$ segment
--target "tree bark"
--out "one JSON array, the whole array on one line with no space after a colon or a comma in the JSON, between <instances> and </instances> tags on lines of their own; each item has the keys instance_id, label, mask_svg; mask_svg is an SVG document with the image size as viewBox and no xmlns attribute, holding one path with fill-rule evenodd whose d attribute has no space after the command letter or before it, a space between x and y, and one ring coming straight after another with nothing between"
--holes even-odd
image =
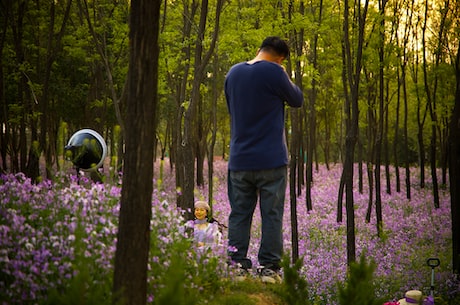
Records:
<instances>
[{"instance_id":1,"label":"tree bark","mask_svg":"<svg viewBox=\"0 0 460 305\"><path fill-rule=\"evenodd\" d=\"M379 100L379 115L375 149L375 193L376 219L377 233L379 237L381 235L382 221L381 182L381 162L382 146L384 127L384 99L385 101L384 92L384 55L385 33L385 10L386 0L379 0L380 19L381 21L379 29L380 43L378 52L379 54Z\"/></svg>"},{"instance_id":2,"label":"tree bark","mask_svg":"<svg viewBox=\"0 0 460 305\"><path fill-rule=\"evenodd\" d=\"M358 19L358 33L356 49L356 55L352 56L350 41L349 6L348 0L345 0L344 7L344 19L343 23L344 43L344 59L346 72L345 75L345 87L349 87L350 96L348 100L350 104L347 120L345 146L345 159L343 167L343 173L345 188L347 223L347 261L348 265L356 261L355 225L353 187L354 154L358 135L358 123L359 113L358 100L360 76L362 65L362 55L365 27L365 23L369 1L366 0L362 9L360 3L356 7L357 11L355 12Z\"/></svg>"},{"instance_id":3,"label":"tree bark","mask_svg":"<svg viewBox=\"0 0 460 305\"><path fill-rule=\"evenodd\" d=\"M427 68L428 64L426 56L426 31L428 19L428 6L429 8L428 0L425 0L425 20L422 31L423 68L424 84L427 100L427 106L429 110L431 121L431 129L430 152L430 165L432 181L433 195L433 200L435 208L439 208L439 197L437 176L436 167L437 124L436 101L436 94L437 80L436 71L434 74L434 82L433 87L431 90L428 80L428 73ZM435 65L438 66L439 62L439 55L436 55L436 61Z\"/></svg>"},{"instance_id":4,"label":"tree bark","mask_svg":"<svg viewBox=\"0 0 460 305\"><path fill-rule=\"evenodd\" d=\"M452 227L453 260L453 270L455 274L460 274L460 41L457 47L457 53L455 61L456 86L455 101L455 105L452 114L450 125L449 148L449 177L450 183L451 205Z\"/></svg>"},{"instance_id":5,"label":"tree bark","mask_svg":"<svg viewBox=\"0 0 460 305\"><path fill-rule=\"evenodd\" d=\"M175 152L174 156L176 168L176 185L179 190L177 198L177 206L187 211L187 207L191 207L194 202L187 202L187 200L194 200L189 198L184 191L185 188L190 188L185 185L187 182L185 170L186 168L184 156L185 154L186 136L183 132L184 126L183 120L186 109L187 93L187 87L190 70L191 54L191 44L186 42L190 40L192 27L192 23L198 7L197 3L193 0L190 5L184 2L183 15L182 39L181 44L183 45L182 52L182 56L184 65L182 71L180 71L181 77L177 90L176 118L175 135ZM193 218L191 210L186 215L187 218ZM193 158L190 165L193 166ZM192 171L192 179L194 179Z\"/></svg>"},{"instance_id":6,"label":"tree bark","mask_svg":"<svg viewBox=\"0 0 460 305\"><path fill-rule=\"evenodd\" d=\"M313 209L311 195L311 189L313 181L313 156L314 148L316 145L316 111L315 107L318 93L317 84L317 80L313 77L311 81L311 88L309 96L308 113L307 111L308 119L308 140L306 144L307 145L306 162L306 200L307 210L309 211ZM318 70L318 45L319 33L316 32L313 38L311 63L316 71ZM322 0L319 1L318 18L315 25L320 29L322 21L323 4Z\"/></svg>"},{"instance_id":7,"label":"tree bark","mask_svg":"<svg viewBox=\"0 0 460 305\"><path fill-rule=\"evenodd\" d=\"M126 152L124 156L123 182L115 259L113 289L114 295L113 304L122 299L125 305L139 305L146 304L147 298L147 266L150 242L150 228L153 182L153 153L158 84L158 41L160 0L131 0L130 31L130 50L128 80L128 92L126 121Z\"/></svg>"},{"instance_id":8,"label":"tree bark","mask_svg":"<svg viewBox=\"0 0 460 305\"><path fill-rule=\"evenodd\" d=\"M211 139L209 144L207 153L208 157L208 199L211 209L209 217L213 218L213 206L212 206L214 195L213 197L214 187L213 175L214 169L213 165L214 163L214 150L217 137L217 105L219 96L219 92L221 92L221 87L218 85L223 82L219 76L219 58L216 53L212 64L213 72L212 91L211 122Z\"/></svg>"},{"instance_id":9,"label":"tree bark","mask_svg":"<svg viewBox=\"0 0 460 305\"><path fill-rule=\"evenodd\" d=\"M195 178L195 171L194 162L196 155L202 151L207 151L204 149L192 149L199 146L200 139L198 139L197 116L197 109L201 101L200 90L201 84L205 75L205 69L214 51L219 31L220 15L224 0L217 1L214 29L209 49L203 55L203 48L204 36L206 28L208 11L208 0L203 0L201 6L200 21L195 46L195 55L194 70L190 102L189 106L185 112L184 121L184 135L182 149L184 165L184 175L182 199L181 204L181 208L185 210L187 219L193 219L193 213L189 212L193 210ZM206 135L201 129L202 136L205 137L204 143L206 143ZM200 181L203 181L202 174L204 173L200 172ZM197 158L202 163L204 158ZM200 164L200 169L202 170L202 164Z\"/></svg>"}]
</instances>

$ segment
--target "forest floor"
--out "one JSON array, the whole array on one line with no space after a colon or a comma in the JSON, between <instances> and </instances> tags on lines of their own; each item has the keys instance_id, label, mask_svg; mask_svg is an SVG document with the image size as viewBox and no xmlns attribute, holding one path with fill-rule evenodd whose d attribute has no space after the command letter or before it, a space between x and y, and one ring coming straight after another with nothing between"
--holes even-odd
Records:
<instances>
[{"instance_id":1,"label":"forest floor","mask_svg":"<svg viewBox=\"0 0 460 305\"><path fill-rule=\"evenodd\" d=\"M280 294L279 289L281 284L267 284L263 283L258 280L249 279L234 284L229 287L229 289L224 292L223 295L219 296L209 304L236 304L259 305L287 305Z\"/></svg>"},{"instance_id":2,"label":"forest floor","mask_svg":"<svg viewBox=\"0 0 460 305\"><path fill-rule=\"evenodd\" d=\"M257 305L278 305L283 304L279 299L279 298L274 295L268 295L261 293L255 293L257 294L252 294L248 295L249 298L255 301Z\"/></svg>"}]
</instances>

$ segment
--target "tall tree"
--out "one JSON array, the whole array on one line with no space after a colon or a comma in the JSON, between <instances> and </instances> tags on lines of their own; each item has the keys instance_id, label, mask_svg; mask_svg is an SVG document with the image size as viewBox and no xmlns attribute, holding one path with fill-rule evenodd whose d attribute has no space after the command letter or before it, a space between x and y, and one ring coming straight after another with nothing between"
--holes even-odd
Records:
<instances>
[{"instance_id":1,"label":"tall tree","mask_svg":"<svg viewBox=\"0 0 460 305\"><path fill-rule=\"evenodd\" d=\"M433 186L433 200L435 208L439 208L439 196L437 176L436 167L437 135L438 113L437 115L436 95L438 78L434 72L434 83L432 88L430 85L428 79L428 67L429 63L427 57L427 38L426 40L427 25L429 21L429 1L425 0L425 17L422 29L423 67L423 76L427 102L427 107L429 110L431 121L430 159L431 174ZM437 51L435 65L439 66L439 54ZM439 32L443 33L442 27Z\"/></svg>"},{"instance_id":2,"label":"tall tree","mask_svg":"<svg viewBox=\"0 0 460 305\"><path fill-rule=\"evenodd\" d=\"M25 61L24 30L24 21L27 10L27 2L23 1L14 2L12 1L1 1L1 13L4 32L4 40L7 35L7 30L11 30L10 39L5 45L13 50L14 54L10 59L13 67L9 72L15 75L17 81L10 88L14 93L14 98L5 96L8 92L4 88L8 89L7 83L1 88L3 96L2 119L2 123L4 124L5 134L2 138L2 156L9 150L10 168L13 172L22 171L25 169L26 163L27 148L25 138L26 120L28 113L25 111L28 111L25 100L27 87L27 80L24 74L19 70L26 65ZM7 157L4 160L4 168L9 167L6 163ZM6 42L2 42L2 52ZM2 62L2 67L6 62ZM10 99L15 102L9 102ZM2 61L4 57L2 53Z\"/></svg>"},{"instance_id":3,"label":"tall tree","mask_svg":"<svg viewBox=\"0 0 460 305\"><path fill-rule=\"evenodd\" d=\"M194 173L193 169L188 169L188 176L186 175L186 169L193 165L193 155L186 166L185 154L184 150L189 148L182 147L186 144L186 136L183 132L184 126L184 116L187 109L189 99L187 89L192 60L192 45L190 42L192 33L193 23L198 7L198 3L194 0L191 1L183 1L182 14L182 24L180 36L180 50L178 51L181 55L177 69L173 74L177 73L177 77L171 75L171 82L174 86L176 109L176 113L173 142L174 148L172 153L176 167L175 177L176 179L176 187L180 190L177 201L177 205L187 210L187 206L192 207L193 201L192 195L189 190L193 192L194 180ZM191 207L188 211L188 218L192 217ZM186 195L183 195L183 188L187 188ZM192 180L188 181L185 180L190 175ZM187 202L188 199L192 202Z\"/></svg>"},{"instance_id":4,"label":"tall tree","mask_svg":"<svg viewBox=\"0 0 460 305\"><path fill-rule=\"evenodd\" d=\"M291 121L291 131L290 152L289 175L290 199L291 238L292 244L291 261L294 263L299 257L299 245L297 209L297 195L298 191L301 187L299 181L298 176L300 176L299 165L302 161L300 155L300 146L302 138L301 122L299 109L292 108L290 109ZM295 82L302 90L302 82L300 62L300 58L303 52L304 30L300 29L301 30L294 30L291 34L290 40L294 46L294 52L291 52L295 62L294 64ZM289 21L291 21L294 14L294 4L291 0L289 4L288 15ZM299 10L300 14L304 15L304 4L301 0ZM292 69L289 61L288 66L289 70L293 70Z\"/></svg>"},{"instance_id":5,"label":"tall tree","mask_svg":"<svg viewBox=\"0 0 460 305\"><path fill-rule=\"evenodd\" d=\"M404 1L402 6L395 4L394 7L394 11L393 15L396 17L398 25L400 23L402 14L397 12L403 11L406 17L408 15L408 23L405 23L403 33L402 42L399 41L399 32L395 30L396 39L396 43L400 45L398 49L398 58L400 63L397 68L397 76L398 80L397 85L397 94L396 117L394 137L393 156L395 165L396 185L396 191L400 193L400 181L399 160L399 156L401 149L399 143L399 119L401 100L401 86L402 88L402 93L404 109L403 115L403 148L405 159L408 160L408 154L407 123L408 119L407 106L407 88L406 90L407 80L406 75L408 59L408 52L407 48L409 37L410 29L412 22L412 16L413 10L410 8L409 1ZM406 173L407 179L410 179L408 173ZM405 169L409 172L409 166ZM406 163L408 165L407 160Z\"/></svg>"},{"instance_id":6,"label":"tall tree","mask_svg":"<svg viewBox=\"0 0 460 305\"><path fill-rule=\"evenodd\" d=\"M345 190L346 203L347 225L347 261L348 265L354 262L356 258L355 227L353 187L354 159L355 146L358 136L358 127L359 109L358 105L360 76L362 67L362 56L366 18L369 2L368 0L362 5L360 1L354 2L354 12L350 14L350 5L348 0L345 0L343 11L343 49L344 75L343 82L347 105L344 107L347 109L346 116L345 158L343 166L342 179ZM352 46L350 16L357 16L356 24L358 31L356 40L358 45ZM339 200L343 199L339 195ZM357 48L352 50L353 47Z\"/></svg>"},{"instance_id":7,"label":"tall tree","mask_svg":"<svg viewBox=\"0 0 460 305\"><path fill-rule=\"evenodd\" d=\"M158 83L158 60L159 52L158 45L160 0L131 0L129 46L129 66L127 88L127 109L125 121L126 131L126 152L124 157L123 180L116 251L115 256L113 289L114 295L114 304L121 299L127 305L139 305L146 304L147 292L147 268L150 240L150 226L153 183L153 155Z\"/></svg>"},{"instance_id":8,"label":"tall tree","mask_svg":"<svg viewBox=\"0 0 460 305\"><path fill-rule=\"evenodd\" d=\"M422 104L422 94L419 89L419 69L420 61L418 52L416 52L413 61L412 73L411 74L413 80L417 103L416 113L417 115L417 138L418 150L419 166L420 178L419 183L421 188L425 188L425 151L424 136L423 132L427 116L427 107L424 108ZM410 170L409 169L410 165L407 153L408 140L407 129L405 129L406 161L406 198L411 199L411 193L409 177ZM416 20L417 20L416 24L413 28L413 39L416 43L419 39L419 35L418 31L420 24L423 20L422 16L417 16ZM408 112L408 97L405 84L403 82L405 109L406 116ZM417 4L413 0L411 8L413 12L421 10L421 7L415 5Z\"/></svg>"},{"instance_id":9,"label":"tall tree","mask_svg":"<svg viewBox=\"0 0 460 305\"><path fill-rule=\"evenodd\" d=\"M457 46L457 53L454 61L454 65L456 80L455 105L451 116L449 142L449 176L450 184L451 204L452 226L453 269L455 273L460 275L460 40Z\"/></svg>"},{"instance_id":10,"label":"tall tree","mask_svg":"<svg viewBox=\"0 0 460 305\"><path fill-rule=\"evenodd\" d=\"M7 169L7 142L8 142L7 138L8 134L6 131L8 128L6 124L7 120L7 115L6 98L4 90L1 90L0 97L0 121L5 127L0 129L0 155L2 162L0 165L0 172L5 172ZM5 8L3 4L1 4L0 23L1 21L0 40L0 58L4 58L3 53L6 40L6 32L8 24L5 12ZM0 88L4 88L4 75L3 71L4 69L3 60L0 60Z\"/></svg>"},{"instance_id":11,"label":"tall tree","mask_svg":"<svg viewBox=\"0 0 460 305\"><path fill-rule=\"evenodd\" d=\"M72 0L68 0L64 2L64 11L61 16L55 11L58 4L54 2L50 3L48 27L44 71L42 77L41 83L43 87L42 94L39 100L40 120L40 137L39 142L45 156L47 176L49 180L52 176L51 167L52 169L52 160L56 153L55 145L57 132L55 128L51 125L55 123L50 115L50 94L51 76L52 68L58 54L61 50L62 46L62 41L69 18L71 8ZM38 170L38 162L39 154L35 152L36 148L30 147L34 152L29 155L37 159L33 162ZM61 19L57 17L63 17L58 25L57 22Z\"/></svg>"},{"instance_id":12,"label":"tall tree","mask_svg":"<svg viewBox=\"0 0 460 305\"><path fill-rule=\"evenodd\" d=\"M311 87L308 94L307 116L308 128L306 132L307 133L306 154L306 203L308 211L313 209L311 195L311 189L313 181L313 152L315 151L316 143L316 106L318 94L318 81L316 76L311 78ZM313 36L311 48L311 54L309 60L315 72L318 70L318 51L319 47L318 43L319 39L319 30L321 26L323 17L323 1L320 0L317 7L311 8L310 9L313 15L318 10L317 16L313 16L315 24L315 32Z\"/></svg>"},{"instance_id":13,"label":"tall tree","mask_svg":"<svg viewBox=\"0 0 460 305\"><path fill-rule=\"evenodd\" d=\"M193 79L191 85L191 92L188 106L184 114L184 133L181 145L181 152L183 155L184 179L181 183L182 189L181 200L179 200L180 206L186 213L187 218L192 219L193 215L192 210L193 210L195 179L195 166L194 162L196 157L200 165L197 170L200 170L200 183L203 184L202 172L204 159L203 155L206 148L206 140L208 131L205 132L199 124L202 113L198 111L198 107L201 103L201 97L200 92L201 84L206 74L206 67L209 62L214 51L219 32L220 16L223 4L225 0L217 0L214 27L212 32L210 45L207 51L204 51L205 35L207 24L208 8L209 4L208 0L202 0L200 10L200 17L197 29L197 36L195 37L194 60ZM200 158L197 154L201 154Z\"/></svg>"},{"instance_id":14,"label":"tall tree","mask_svg":"<svg viewBox=\"0 0 460 305\"><path fill-rule=\"evenodd\" d=\"M384 58L385 36L385 7L388 0L379 0L380 23L379 30L379 45L378 49L379 57L379 73L378 71L379 79L378 83L379 93L379 118L377 132L375 152L375 175L376 199L375 203L376 207L376 222L378 235L380 236L382 227L382 218L381 185L381 170L380 172L381 165L382 143L384 135L384 99L385 101L384 90L385 83L384 80Z\"/></svg>"},{"instance_id":15,"label":"tall tree","mask_svg":"<svg viewBox=\"0 0 460 305\"><path fill-rule=\"evenodd\" d=\"M212 73L213 77L211 81L213 82L211 96L211 104L212 102L211 111L211 138L207 147L208 163L208 179L209 183L208 188L208 199L211 209L209 217L213 217L213 206L212 206L214 195L213 193L214 189L214 183L213 178L214 172L214 151L216 142L218 126L217 121L217 104L222 85L218 85L224 83L220 73L219 72L219 58L217 54L215 54L212 64Z\"/></svg>"}]
</instances>

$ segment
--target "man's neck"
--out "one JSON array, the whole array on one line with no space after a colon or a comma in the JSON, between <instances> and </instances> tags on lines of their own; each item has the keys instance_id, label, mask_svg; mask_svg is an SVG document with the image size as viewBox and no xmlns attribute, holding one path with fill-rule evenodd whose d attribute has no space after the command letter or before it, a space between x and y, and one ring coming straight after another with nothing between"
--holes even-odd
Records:
<instances>
[{"instance_id":1,"label":"man's neck","mask_svg":"<svg viewBox=\"0 0 460 305\"><path fill-rule=\"evenodd\" d=\"M282 62L283 58L279 56L275 56L270 53L261 51L256 55L256 57L246 63L251 64L253 64L257 62L265 60L266 61L273 62L279 64Z\"/></svg>"}]
</instances>

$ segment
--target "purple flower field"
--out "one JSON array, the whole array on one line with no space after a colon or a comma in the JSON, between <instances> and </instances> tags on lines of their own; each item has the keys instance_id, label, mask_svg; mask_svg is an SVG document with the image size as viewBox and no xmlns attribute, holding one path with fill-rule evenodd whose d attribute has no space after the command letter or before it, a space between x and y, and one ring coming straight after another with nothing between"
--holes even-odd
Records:
<instances>
[{"instance_id":1,"label":"purple flower field","mask_svg":"<svg viewBox=\"0 0 460 305\"><path fill-rule=\"evenodd\" d=\"M79 184L74 176L59 175L53 183L48 181L35 185L21 174L0 176L0 304L35 304L46 296L50 288L64 286L76 274L75 259L77 254L91 260L98 269L99 278L111 277L113 256L115 251L120 192L120 186L114 183L95 184L82 177ZM435 269L436 294L449 294L451 275L451 237L450 196L447 190L440 190L440 208L435 210L429 187L422 189L412 186L412 200L407 200L404 193L396 193L394 184L391 195L382 192L383 235L377 238L374 208L370 223L366 223L365 218L368 201L368 193L366 186L363 194L355 193L355 213L357 258L364 250L368 259L376 262L375 280L378 294L389 301L401 298L406 290L417 289L429 294L431 270L426 264L427 258L438 257L442 264ZM317 304L336 304L337 283L346 280L346 213L342 223L337 223L337 198L341 169L341 165L333 165L329 171L322 165L314 175L312 194L313 210L307 213L304 195L298 197L299 250L304 262L301 272L310 285L310 298ZM181 229L184 223L180 212L175 209L175 180L168 163L162 164L158 160L155 164L152 229L156 234L152 245L149 281L152 291L149 300L153 300L156 287L160 286L158 272L169 265L170 245L183 237ZM215 166L213 206L214 217L226 226L229 207L226 191L226 161L215 161ZM250 256L256 266L260 227L260 216L257 209L254 217ZM288 255L291 248L290 217L290 205L288 200L285 207L285 250ZM220 261L221 266L225 265L226 231L220 249L215 255ZM207 199L208 190L207 186L196 190L196 199ZM413 168L411 180L414 185L418 183L418 172ZM83 250L74 248L77 240Z\"/></svg>"}]
</instances>

